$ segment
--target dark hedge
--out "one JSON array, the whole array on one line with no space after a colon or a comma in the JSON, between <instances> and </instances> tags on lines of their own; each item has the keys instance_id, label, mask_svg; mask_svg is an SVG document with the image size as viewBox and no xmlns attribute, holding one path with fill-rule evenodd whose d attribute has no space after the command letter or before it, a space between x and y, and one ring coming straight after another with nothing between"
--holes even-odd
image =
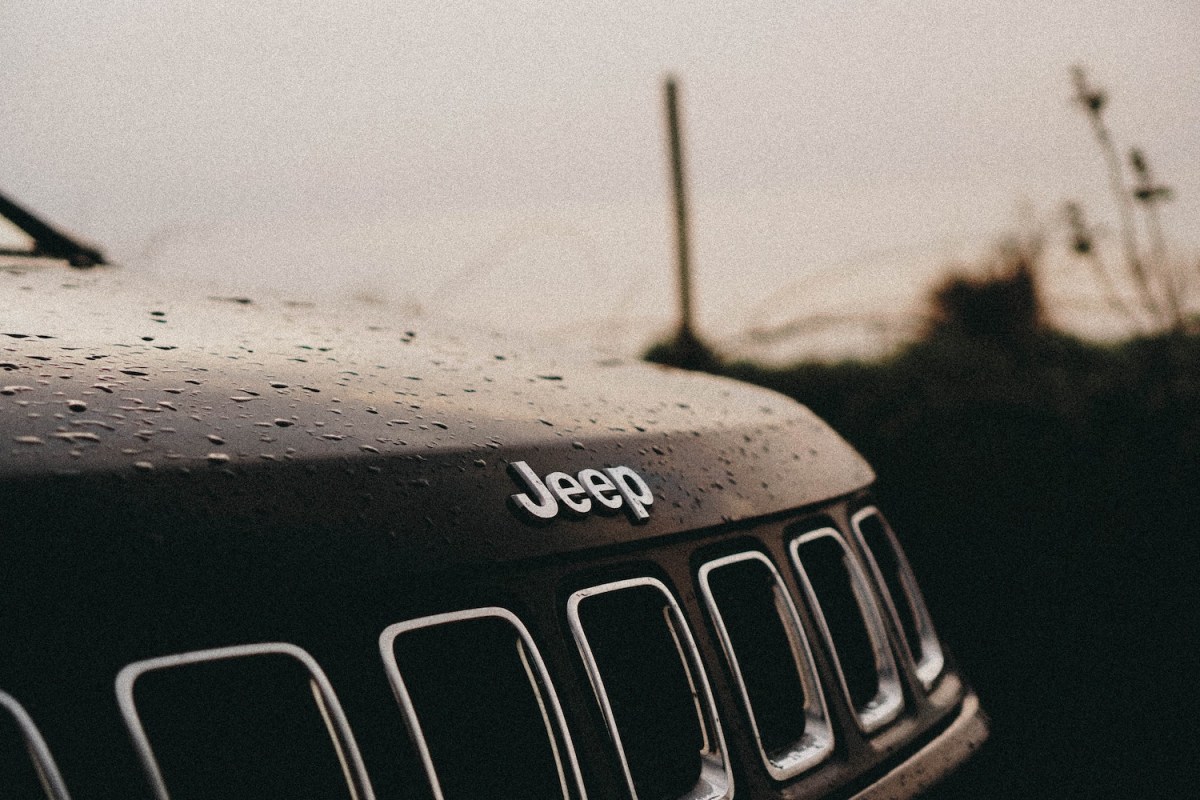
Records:
<instances>
[{"instance_id":1,"label":"dark hedge","mask_svg":"<svg viewBox=\"0 0 1200 800\"><path fill-rule=\"evenodd\" d=\"M714 370L796 397L828 421L870 460L878 472L877 496L910 554L939 629L994 718L993 740L980 758L942 790L948 795L1123 797L1179 794L1196 783L1197 680L1200 652L1196 583L1200 560L1200 337L1171 335L1100 347L1048 331L1008 340L943 329L879 362L806 363L779 370L738 362Z\"/></svg>"}]
</instances>

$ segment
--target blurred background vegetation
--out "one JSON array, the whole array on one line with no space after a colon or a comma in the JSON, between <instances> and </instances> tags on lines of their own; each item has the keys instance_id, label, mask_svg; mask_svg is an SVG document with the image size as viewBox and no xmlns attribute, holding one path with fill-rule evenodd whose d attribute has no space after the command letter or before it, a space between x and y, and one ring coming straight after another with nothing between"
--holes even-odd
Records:
<instances>
[{"instance_id":1,"label":"blurred background vegetation","mask_svg":"<svg viewBox=\"0 0 1200 800\"><path fill-rule=\"evenodd\" d=\"M1113 797L1196 796L1195 688L1200 640L1196 571L1200 566L1200 348L1195 303L1200 267L1195 259L1171 261L1155 209L1170 193L1150 175L1144 152L1132 150L1126 167L1103 120L1104 94L1078 69L1074 75L1079 105L1092 124L1119 218L1109 238L1088 227L1077 202L1065 208L1072 251L1091 265L1095 279L1127 325L1127 333L1106 343L1087 342L1056 329L1042 293L1044 234L1035 228L1005 238L980 263L954 266L928 295L925 327L917 337L880 359L771 365L721 358L719 346L675 335L649 349L651 361L711 371L775 389L806 404L843 434L877 468L879 500L906 546L941 633L978 689L994 721L994 736L982 756L941 790L946 797Z\"/></svg>"}]
</instances>

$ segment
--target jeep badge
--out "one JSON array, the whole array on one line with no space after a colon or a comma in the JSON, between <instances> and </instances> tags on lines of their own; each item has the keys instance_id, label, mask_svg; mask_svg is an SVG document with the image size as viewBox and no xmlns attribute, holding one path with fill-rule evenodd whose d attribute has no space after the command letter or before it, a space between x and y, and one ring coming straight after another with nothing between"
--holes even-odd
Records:
<instances>
[{"instance_id":1,"label":"jeep badge","mask_svg":"<svg viewBox=\"0 0 1200 800\"><path fill-rule=\"evenodd\" d=\"M588 468L573 476L563 472L551 472L542 479L523 461L510 463L510 472L520 487L527 491L510 496L511 506L522 516L531 521L551 520L559 514L560 506L572 515L581 516L593 510L593 503L599 512L614 512L624 506L632 521L641 522L649 518L647 507L653 504L653 494L645 480L634 470L625 466L617 466L601 470Z\"/></svg>"}]
</instances>

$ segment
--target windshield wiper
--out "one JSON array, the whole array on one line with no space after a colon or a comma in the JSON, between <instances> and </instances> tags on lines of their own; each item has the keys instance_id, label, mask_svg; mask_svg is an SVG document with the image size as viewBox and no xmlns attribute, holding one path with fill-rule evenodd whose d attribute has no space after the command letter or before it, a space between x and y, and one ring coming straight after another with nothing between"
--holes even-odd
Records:
<instances>
[{"instance_id":1,"label":"windshield wiper","mask_svg":"<svg viewBox=\"0 0 1200 800\"><path fill-rule=\"evenodd\" d=\"M77 240L47 223L0 192L0 214L33 239L32 250L20 250L0 249L0 255L39 256L66 260L72 267L85 268L108 263L100 250Z\"/></svg>"}]
</instances>

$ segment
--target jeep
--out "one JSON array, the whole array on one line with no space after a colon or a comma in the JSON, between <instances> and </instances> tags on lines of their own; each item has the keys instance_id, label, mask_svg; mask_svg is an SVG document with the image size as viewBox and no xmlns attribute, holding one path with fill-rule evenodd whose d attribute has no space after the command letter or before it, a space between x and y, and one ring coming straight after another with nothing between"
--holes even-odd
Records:
<instances>
[{"instance_id":1,"label":"jeep","mask_svg":"<svg viewBox=\"0 0 1200 800\"><path fill-rule=\"evenodd\" d=\"M0 564L0 729L0 787L7 798L344 798L678 800L914 797L966 760L987 737L987 717L934 627L899 540L873 499L871 467L805 407L764 389L564 346L475 333L425 320L409 324L381 308L329 309L296 297L216 297L109 267L73 268L60 260L0 257L4 320L0 338Z\"/></svg>"}]
</instances>

